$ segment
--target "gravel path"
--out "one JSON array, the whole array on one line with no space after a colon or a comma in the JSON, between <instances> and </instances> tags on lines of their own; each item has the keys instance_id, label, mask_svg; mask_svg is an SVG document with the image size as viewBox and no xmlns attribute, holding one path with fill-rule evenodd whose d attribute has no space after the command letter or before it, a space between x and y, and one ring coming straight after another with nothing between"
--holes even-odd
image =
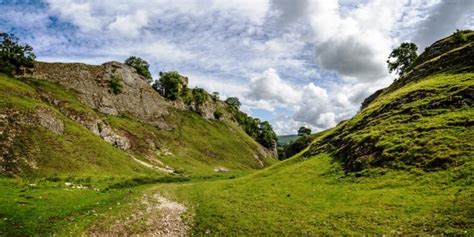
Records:
<instances>
[{"instance_id":1,"label":"gravel path","mask_svg":"<svg viewBox=\"0 0 474 237\"><path fill-rule=\"evenodd\" d=\"M137 204L137 206L130 215L121 217L113 222L112 224L105 227L99 223L89 231L88 236L188 236L189 234L190 227L185 224L182 218L187 209L183 204L167 199L157 192L158 193L144 195Z\"/></svg>"}]
</instances>

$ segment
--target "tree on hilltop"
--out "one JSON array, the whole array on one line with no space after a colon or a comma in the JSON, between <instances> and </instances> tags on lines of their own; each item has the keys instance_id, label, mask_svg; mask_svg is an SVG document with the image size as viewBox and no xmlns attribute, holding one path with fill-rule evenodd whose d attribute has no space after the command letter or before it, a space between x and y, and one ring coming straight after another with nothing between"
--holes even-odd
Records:
<instances>
[{"instance_id":1,"label":"tree on hilltop","mask_svg":"<svg viewBox=\"0 0 474 237\"><path fill-rule=\"evenodd\" d=\"M153 80L153 79L149 70L149 66L150 66L148 62L139 57L133 56L131 56L125 60L125 64L135 68L138 74L143 75L141 76L145 77L147 83L151 83Z\"/></svg>"},{"instance_id":2,"label":"tree on hilltop","mask_svg":"<svg viewBox=\"0 0 474 237\"><path fill-rule=\"evenodd\" d=\"M34 61L36 57L31 46L27 44L21 44L17 41L20 40L12 34L0 32L0 72L8 74L21 74L23 69L28 69L34 67Z\"/></svg>"},{"instance_id":3,"label":"tree on hilltop","mask_svg":"<svg viewBox=\"0 0 474 237\"><path fill-rule=\"evenodd\" d=\"M417 57L417 48L416 44L408 42L403 42L399 47L394 49L389 56L387 61L389 72L393 72L394 71L399 75L401 76L405 74L410 65L414 62Z\"/></svg>"},{"instance_id":4,"label":"tree on hilltop","mask_svg":"<svg viewBox=\"0 0 474 237\"><path fill-rule=\"evenodd\" d=\"M310 135L311 133L311 129L307 128L302 126L302 128L301 126L298 130L298 136Z\"/></svg>"}]
</instances>

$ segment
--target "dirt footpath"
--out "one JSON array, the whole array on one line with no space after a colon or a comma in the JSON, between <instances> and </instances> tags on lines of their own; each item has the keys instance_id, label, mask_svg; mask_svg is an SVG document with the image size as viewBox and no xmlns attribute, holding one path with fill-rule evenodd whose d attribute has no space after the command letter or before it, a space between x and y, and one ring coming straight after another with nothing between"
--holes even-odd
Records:
<instances>
[{"instance_id":1,"label":"dirt footpath","mask_svg":"<svg viewBox=\"0 0 474 237\"><path fill-rule=\"evenodd\" d=\"M144 195L138 202L135 209L127 216L123 216L114 221L110 224L104 226L103 223L99 223L86 234L88 236L189 236L190 227L185 224L182 218L187 209L183 204L172 201L164 197L158 192L157 193Z\"/></svg>"}]
</instances>

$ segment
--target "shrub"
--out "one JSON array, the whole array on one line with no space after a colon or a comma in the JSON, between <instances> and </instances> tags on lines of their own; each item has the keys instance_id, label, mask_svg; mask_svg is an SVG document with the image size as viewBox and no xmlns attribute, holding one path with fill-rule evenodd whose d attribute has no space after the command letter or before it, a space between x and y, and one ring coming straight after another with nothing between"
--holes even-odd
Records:
<instances>
[{"instance_id":1,"label":"shrub","mask_svg":"<svg viewBox=\"0 0 474 237\"><path fill-rule=\"evenodd\" d=\"M121 79L117 76L113 75L110 81L109 82L110 88L111 86L112 91L114 94L118 94L122 92L123 90L123 86L121 82Z\"/></svg>"},{"instance_id":2,"label":"shrub","mask_svg":"<svg viewBox=\"0 0 474 237\"><path fill-rule=\"evenodd\" d=\"M193 100L197 105L201 105L207 101L209 96L207 92L202 88L199 88L197 87L192 90Z\"/></svg>"},{"instance_id":3,"label":"shrub","mask_svg":"<svg viewBox=\"0 0 474 237\"><path fill-rule=\"evenodd\" d=\"M219 92L212 92L212 95L211 96L214 102L215 101L216 102L217 101L221 98L218 97L220 96Z\"/></svg>"},{"instance_id":4,"label":"shrub","mask_svg":"<svg viewBox=\"0 0 474 237\"><path fill-rule=\"evenodd\" d=\"M175 71L172 71L168 72L160 72L160 79L156 81L155 82L152 86L156 90L164 97L172 100L176 100L178 97L181 91L182 87L182 82L180 78L181 77L179 73Z\"/></svg>"},{"instance_id":5,"label":"shrub","mask_svg":"<svg viewBox=\"0 0 474 237\"><path fill-rule=\"evenodd\" d=\"M18 43L18 38L12 34L4 33L0 32L0 72L8 74L21 74L23 69L29 69L34 67L34 61L36 57L31 46L27 44L23 44Z\"/></svg>"},{"instance_id":6,"label":"shrub","mask_svg":"<svg viewBox=\"0 0 474 237\"><path fill-rule=\"evenodd\" d=\"M220 120L221 116L222 118L223 113L220 111L215 111L214 114L215 119Z\"/></svg>"},{"instance_id":7,"label":"shrub","mask_svg":"<svg viewBox=\"0 0 474 237\"><path fill-rule=\"evenodd\" d=\"M125 60L125 64L130 66L136 69L137 73L145 77L145 79L147 83L151 83L153 79L149 70L149 66L150 66L148 62L139 57L133 56L131 56Z\"/></svg>"},{"instance_id":8,"label":"shrub","mask_svg":"<svg viewBox=\"0 0 474 237\"><path fill-rule=\"evenodd\" d=\"M236 97L230 97L226 99L225 102L234 109L238 110L240 108L241 104L238 98Z\"/></svg>"},{"instance_id":9,"label":"shrub","mask_svg":"<svg viewBox=\"0 0 474 237\"><path fill-rule=\"evenodd\" d=\"M284 159L289 158L300 152L311 144L311 137L307 135L303 135L296 140L292 142L291 142L285 147L284 154Z\"/></svg>"},{"instance_id":10,"label":"shrub","mask_svg":"<svg viewBox=\"0 0 474 237\"><path fill-rule=\"evenodd\" d=\"M453 33L453 35L456 41L463 42L467 41L467 37L462 30L456 29L456 32Z\"/></svg>"}]
</instances>

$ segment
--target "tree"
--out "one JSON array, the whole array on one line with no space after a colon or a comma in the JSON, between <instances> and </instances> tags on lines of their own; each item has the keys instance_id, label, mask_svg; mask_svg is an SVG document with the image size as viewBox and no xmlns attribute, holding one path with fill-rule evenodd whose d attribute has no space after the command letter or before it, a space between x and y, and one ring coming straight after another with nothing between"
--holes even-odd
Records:
<instances>
[{"instance_id":1,"label":"tree","mask_svg":"<svg viewBox=\"0 0 474 237\"><path fill-rule=\"evenodd\" d=\"M212 92L212 95L211 96L214 101L218 101L219 99L219 94L220 96L219 92Z\"/></svg>"},{"instance_id":2,"label":"tree","mask_svg":"<svg viewBox=\"0 0 474 237\"><path fill-rule=\"evenodd\" d=\"M310 145L312 141L310 136L306 135L303 135L296 140L292 142L291 142L284 148L284 152L282 152L283 156L279 159L284 159L289 158L293 156L301 151Z\"/></svg>"},{"instance_id":3,"label":"tree","mask_svg":"<svg viewBox=\"0 0 474 237\"><path fill-rule=\"evenodd\" d=\"M259 133L257 139L257 141L265 147L269 148L273 148L278 138L269 122L265 121L259 124Z\"/></svg>"},{"instance_id":4,"label":"tree","mask_svg":"<svg viewBox=\"0 0 474 237\"><path fill-rule=\"evenodd\" d=\"M152 86L155 90L157 90L160 94L166 98L173 100L176 100L178 97L182 87L182 82L180 78L181 77L179 73L175 71L171 71L169 72L160 72L160 79L156 81L155 82Z\"/></svg>"},{"instance_id":5,"label":"tree","mask_svg":"<svg viewBox=\"0 0 474 237\"><path fill-rule=\"evenodd\" d=\"M232 107L238 110L240 108L241 104L238 98L236 97L230 97L228 98L227 98L225 102Z\"/></svg>"},{"instance_id":6,"label":"tree","mask_svg":"<svg viewBox=\"0 0 474 237\"><path fill-rule=\"evenodd\" d=\"M149 66L150 66L148 62L139 57L133 56L131 56L125 60L125 64L135 68L138 74L144 76L147 83L151 83L153 79L149 70Z\"/></svg>"},{"instance_id":7,"label":"tree","mask_svg":"<svg viewBox=\"0 0 474 237\"><path fill-rule=\"evenodd\" d=\"M28 69L34 67L34 61L36 57L31 46L27 44L22 44L18 43L18 38L11 34L0 32L0 72L8 74L21 74L23 68Z\"/></svg>"},{"instance_id":8,"label":"tree","mask_svg":"<svg viewBox=\"0 0 474 237\"><path fill-rule=\"evenodd\" d=\"M393 72L394 71L401 76L405 74L407 69L414 61L417 57L417 47L414 43L404 42L397 48L393 50L389 56L387 61L389 72Z\"/></svg>"},{"instance_id":9,"label":"tree","mask_svg":"<svg viewBox=\"0 0 474 237\"><path fill-rule=\"evenodd\" d=\"M310 135L311 133L311 129L307 128L302 126L302 128L301 126L298 130L298 136Z\"/></svg>"}]
</instances>

